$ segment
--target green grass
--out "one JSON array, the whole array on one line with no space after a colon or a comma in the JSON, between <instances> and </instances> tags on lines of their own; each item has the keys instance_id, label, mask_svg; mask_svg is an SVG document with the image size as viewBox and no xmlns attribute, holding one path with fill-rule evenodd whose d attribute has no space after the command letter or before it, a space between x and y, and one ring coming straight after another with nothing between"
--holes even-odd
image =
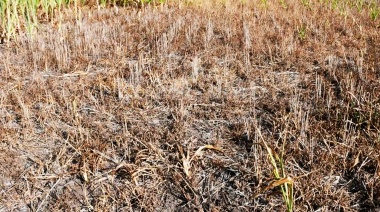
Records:
<instances>
[{"instance_id":1,"label":"green grass","mask_svg":"<svg viewBox=\"0 0 380 212\"><path fill-rule=\"evenodd\" d=\"M18 31L26 31L31 34L33 33L38 25L39 20L43 18L47 20L52 19L54 16L55 11L60 11L63 6L67 5L70 1L54 0L0 0L0 15L1 23L0 27L9 41L9 38L16 36Z\"/></svg>"},{"instance_id":2,"label":"green grass","mask_svg":"<svg viewBox=\"0 0 380 212\"><path fill-rule=\"evenodd\" d=\"M294 207L293 179L287 175L287 173L284 158L285 146L285 142L282 144L281 156L280 156L271 148L270 148L268 144L263 137L259 129L257 129L259 136L261 140L264 145L267 152L268 154L270 164L271 163L273 170L274 180L267 186L261 191L258 194L265 191L279 186L280 187L284 202L286 206L286 208L288 212L292 212ZM284 141L287 139L285 138L284 137Z\"/></svg>"},{"instance_id":3,"label":"green grass","mask_svg":"<svg viewBox=\"0 0 380 212\"><path fill-rule=\"evenodd\" d=\"M55 18L60 17L61 12L66 8L74 9L74 11L78 11L81 7L90 3L90 1L78 0L0 0L0 22L1 20L0 28L1 34L6 37L7 40L16 36L19 31L25 31L31 34L35 33L40 21L53 21ZM99 0L95 3L101 7L105 7L111 5L127 6L135 4L164 3L166 0L137 0L139 1L131 0Z\"/></svg>"}]
</instances>

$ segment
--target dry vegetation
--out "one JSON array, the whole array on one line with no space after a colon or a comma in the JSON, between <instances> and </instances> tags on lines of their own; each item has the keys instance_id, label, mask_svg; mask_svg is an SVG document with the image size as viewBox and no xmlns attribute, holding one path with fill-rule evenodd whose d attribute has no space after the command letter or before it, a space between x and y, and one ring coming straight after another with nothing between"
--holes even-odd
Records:
<instances>
[{"instance_id":1,"label":"dry vegetation","mask_svg":"<svg viewBox=\"0 0 380 212\"><path fill-rule=\"evenodd\" d=\"M130 211L285 211L287 206L282 197L281 187L294 185L294 211L380 211L380 133L380 39L379 19L371 20L369 9L332 8L332 4L290 0L286 1L261 1L249 3L191 2L138 7L83 7L82 12L66 9L59 24L54 20L44 20L38 27L38 33L32 37L21 31L11 41L0 46L0 120L1 158L0 210L33 211ZM281 176L292 180L275 187L274 167L268 157L270 153L277 158Z\"/></svg>"}]
</instances>

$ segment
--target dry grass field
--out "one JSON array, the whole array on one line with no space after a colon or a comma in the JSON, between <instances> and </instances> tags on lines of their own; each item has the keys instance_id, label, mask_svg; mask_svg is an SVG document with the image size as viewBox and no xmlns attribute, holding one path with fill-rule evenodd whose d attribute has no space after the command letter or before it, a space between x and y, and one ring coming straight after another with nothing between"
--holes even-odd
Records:
<instances>
[{"instance_id":1,"label":"dry grass field","mask_svg":"<svg viewBox=\"0 0 380 212\"><path fill-rule=\"evenodd\" d=\"M39 23L33 35L25 29L22 18L9 41L4 37L0 46L0 211L380 211L380 21L376 1L319 1L297 0L271 1L203 1L189 0L159 4L107 4L102 6L89 2L81 6L62 8L59 14L50 19L42 12L38 13Z\"/></svg>"}]
</instances>

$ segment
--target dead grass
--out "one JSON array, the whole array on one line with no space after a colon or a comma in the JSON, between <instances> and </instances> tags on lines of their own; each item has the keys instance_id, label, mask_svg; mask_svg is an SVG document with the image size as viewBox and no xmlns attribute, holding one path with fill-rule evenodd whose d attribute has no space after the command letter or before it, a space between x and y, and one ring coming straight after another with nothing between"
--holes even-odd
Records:
<instances>
[{"instance_id":1,"label":"dead grass","mask_svg":"<svg viewBox=\"0 0 380 212\"><path fill-rule=\"evenodd\" d=\"M285 211L279 187L265 190L274 180L273 171L260 135L275 153L280 154L282 145L286 171L294 180L295 211L375 211L380 209L379 154L380 101L379 81L380 71L380 48L379 21L369 21L366 12L351 11L348 17L340 16L337 11L318 4L308 8L294 1L289 1L286 8L270 1L265 9L258 5L232 3L227 1L226 5L207 7L195 4L165 5L156 7L85 10L81 21L68 18L59 29L52 21L41 25L37 36L32 39L22 34L10 43L1 46L0 83L0 111L1 163L0 210L63 211L95 210L100 211L122 211L126 210L151 211ZM305 29L305 36L300 36L300 29Z\"/></svg>"}]
</instances>

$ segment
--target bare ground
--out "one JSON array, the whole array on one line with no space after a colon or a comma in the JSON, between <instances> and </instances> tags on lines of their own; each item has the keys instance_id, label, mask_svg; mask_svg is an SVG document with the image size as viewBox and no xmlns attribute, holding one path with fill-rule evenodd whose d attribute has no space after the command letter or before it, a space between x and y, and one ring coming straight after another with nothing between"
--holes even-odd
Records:
<instances>
[{"instance_id":1,"label":"bare ground","mask_svg":"<svg viewBox=\"0 0 380 212\"><path fill-rule=\"evenodd\" d=\"M134 8L85 9L77 21L70 11L60 27L55 21L43 23L33 40L24 35L0 47L0 139L1 180L0 187L0 211L92 211L285 211L279 187L263 190L275 177L263 141L267 142L274 152L284 157L286 171L294 180L295 211L380 211L379 133L380 121L380 48L379 21L370 21L365 12L351 11L347 18L319 3L310 9L290 0L287 8L269 4L267 8L239 4L192 6L183 5ZM305 28L305 36L299 33Z\"/></svg>"}]
</instances>

